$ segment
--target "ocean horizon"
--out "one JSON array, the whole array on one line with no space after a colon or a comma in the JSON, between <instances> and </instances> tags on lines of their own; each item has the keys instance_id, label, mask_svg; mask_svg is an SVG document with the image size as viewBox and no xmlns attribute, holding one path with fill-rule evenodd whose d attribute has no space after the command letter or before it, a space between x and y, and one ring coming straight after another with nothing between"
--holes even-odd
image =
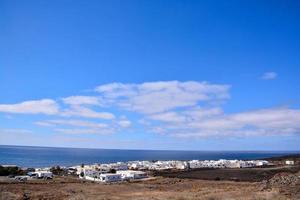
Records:
<instances>
[{"instance_id":1,"label":"ocean horizon","mask_svg":"<svg viewBox=\"0 0 300 200\"><path fill-rule=\"evenodd\" d=\"M233 151L235 150L227 151L218 151L196 150L192 151L188 150L148 150L126 149L102 149L82 148L60 147L50 147L28 146L0 145L0 165L16 165L22 167L49 167L58 165L61 166L71 166L83 164L105 163L120 162L124 162L138 160L207 160L230 159L239 159L243 160L254 159L259 159L300 153L300 151Z\"/></svg>"}]
</instances>

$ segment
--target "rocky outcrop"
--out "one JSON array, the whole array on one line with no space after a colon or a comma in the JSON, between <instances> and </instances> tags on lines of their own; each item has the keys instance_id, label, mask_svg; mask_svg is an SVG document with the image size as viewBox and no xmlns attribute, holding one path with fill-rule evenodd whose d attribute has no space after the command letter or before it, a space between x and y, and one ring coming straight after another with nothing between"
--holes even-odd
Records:
<instances>
[{"instance_id":1,"label":"rocky outcrop","mask_svg":"<svg viewBox=\"0 0 300 200\"><path fill-rule=\"evenodd\" d=\"M266 190L277 189L279 190L281 194L284 194L292 199L300 199L300 172L296 173L291 173L284 172L276 174L270 179L262 182L262 190Z\"/></svg>"}]
</instances>

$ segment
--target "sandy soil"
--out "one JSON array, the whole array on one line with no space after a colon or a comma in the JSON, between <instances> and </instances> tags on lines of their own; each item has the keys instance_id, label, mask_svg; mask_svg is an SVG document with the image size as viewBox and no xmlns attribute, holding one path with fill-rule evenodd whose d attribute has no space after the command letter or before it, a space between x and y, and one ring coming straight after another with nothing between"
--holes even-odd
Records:
<instances>
[{"instance_id":1,"label":"sandy soil","mask_svg":"<svg viewBox=\"0 0 300 200\"><path fill-rule=\"evenodd\" d=\"M189 199L187 200L204 199L215 200L224 199L228 200L235 199L247 200L248 199L253 199L257 200L262 199L274 200L283 199L300 199L300 196L297 197L290 194L281 194L279 189L273 188L265 190L262 190L261 183L257 182L256 183L246 182L222 181L196 180L192 179L165 178L159 177L153 180L127 183L107 184L84 182L74 178L66 178L58 177L51 181L30 181L26 183L18 183L14 182L0 181L0 200L21 199L64 199L77 200L81 199L126 200L149 200L164 200L168 199L177 200Z\"/></svg>"}]
</instances>

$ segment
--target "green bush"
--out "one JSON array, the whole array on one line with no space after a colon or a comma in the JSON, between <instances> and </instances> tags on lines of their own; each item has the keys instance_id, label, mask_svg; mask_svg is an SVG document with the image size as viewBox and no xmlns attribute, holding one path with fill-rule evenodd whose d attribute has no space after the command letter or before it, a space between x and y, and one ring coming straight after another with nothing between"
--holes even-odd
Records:
<instances>
[{"instance_id":1,"label":"green bush","mask_svg":"<svg viewBox=\"0 0 300 200\"><path fill-rule=\"evenodd\" d=\"M110 168L109 173L111 173L115 174L116 172L116 170L115 169L111 169Z\"/></svg>"},{"instance_id":2,"label":"green bush","mask_svg":"<svg viewBox=\"0 0 300 200\"><path fill-rule=\"evenodd\" d=\"M0 166L0 176L4 176L15 175L23 175L26 173L23 170L18 167L6 167Z\"/></svg>"},{"instance_id":3,"label":"green bush","mask_svg":"<svg viewBox=\"0 0 300 200\"><path fill-rule=\"evenodd\" d=\"M81 172L80 175L82 177L84 177L84 172Z\"/></svg>"},{"instance_id":4,"label":"green bush","mask_svg":"<svg viewBox=\"0 0 300 200\"><path fill-rule=\"evenodd\" d=\"M59 167L61 166L54 166L56 167L51 167L50 171L55 175L65 175L68 173L63 169Z\"/></svg>"}]
</instances>

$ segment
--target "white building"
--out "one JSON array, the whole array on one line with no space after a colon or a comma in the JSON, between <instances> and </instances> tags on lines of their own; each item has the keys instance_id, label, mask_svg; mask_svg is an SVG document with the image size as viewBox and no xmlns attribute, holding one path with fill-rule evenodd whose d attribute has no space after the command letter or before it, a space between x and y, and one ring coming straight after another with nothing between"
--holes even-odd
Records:
<instances>
[{"instance_id":1,"label":"white building","mask_svg":"<svg viewBox=\"0 0 300 200\"><path fill-rule=\"evenodd\" d=\"M83 173L84 171L84 175L85 179L86 177L97 178L102 174L100 171L98 171L91 169L84 169Z\"/></svg>"},{"instance_id":2,"label":"white building","mask_svg":"<svg viewBox=\"0 0 300 200\"><path fill-rule=\"evenodd\" d=\"M128 168L128 167L127 163L121 162L116 162L118 163L103 164L100 165L100 168L111 170L109 169L115 169L116 171L119 170L127 170Z\"/></svg>"},{"instance_id":3,"label":"white building","mask_svg":"<svg viewBox=\"0 0 300 200\"><path fill-rule=\"evenodd\" d=\"M193 161L189 161L189 167L192 169L199 168L203 167L202 162L201 162L198 160L191 160Z\"/></svg>"},{"instance_id":4,"label":"white building","mask_svg":"<svg viewBox=\"0 0 300 200\"><path fill-rule=\"evenodd\" d=\"M101 174L99 178L101 182L107 182L105 183L116 182L121 181L122 179L120 174L116 174L108 173L106 174Z\"/></svg>"},{"instance_id":5,"label":"white building","mask_svg":"<svg viewBox=\"0 0 300 200\"><path fill-rule=\"evenodd\" d=\"M255 166L264 166L269 164L269 162L265 160L257 160L252 162L256 163L255 164Z\"/></svg>"},{"instance_id":6,"label":"white building","mask_svg":"<svg viewBox=\"0 0 300 200\"><path fill-rule=\"evenodd\" d=\"M136 162L134 163L130 163L129 166L130 169L138 169L142 167L143 167L140 163Z\"/></svg>"},{"instance_id":7,"label":"white building","mask_svg":"<svg viewBox=\"0 0 300 200\"><path fill-rule=\"evenodd\" d=\"M187 162L179 161L175 161L175 168L178 169L183 170L188 168Z\"/></svg>"},{"instance_id":8,"label":"white building","mask_svg":"<svg viewBox=\"0 0 300 200\"><path fill-rule=\"evenodd\" d=\"M285 163L287 165L294 165L294 161L290 160L286 160Z\"/></svg>"},{"instance_id":9,"label":"white building","mask_svg":"<svg viewBox=\"0 0 300 200\"><path fill-rule=\"evenodd\" d=\"M28 175L32 177L41 178L46 178L44 179L53 178L53 173L49 171L37 171L35 172L29 172Z\"/></svg>"},{"instance_id":10,"label":"white building","mask_svg":"<svg viewBox=\"0 0 300 200\"><path fill-rule=\"evenodd\" d=\"M126 170L123 170L115 172L120 175L122 176L120 177L124 180L135 179L139 179L146 178L147 176L147 174L145 172L141 171Z\"/></svg>"}]
</instances>

